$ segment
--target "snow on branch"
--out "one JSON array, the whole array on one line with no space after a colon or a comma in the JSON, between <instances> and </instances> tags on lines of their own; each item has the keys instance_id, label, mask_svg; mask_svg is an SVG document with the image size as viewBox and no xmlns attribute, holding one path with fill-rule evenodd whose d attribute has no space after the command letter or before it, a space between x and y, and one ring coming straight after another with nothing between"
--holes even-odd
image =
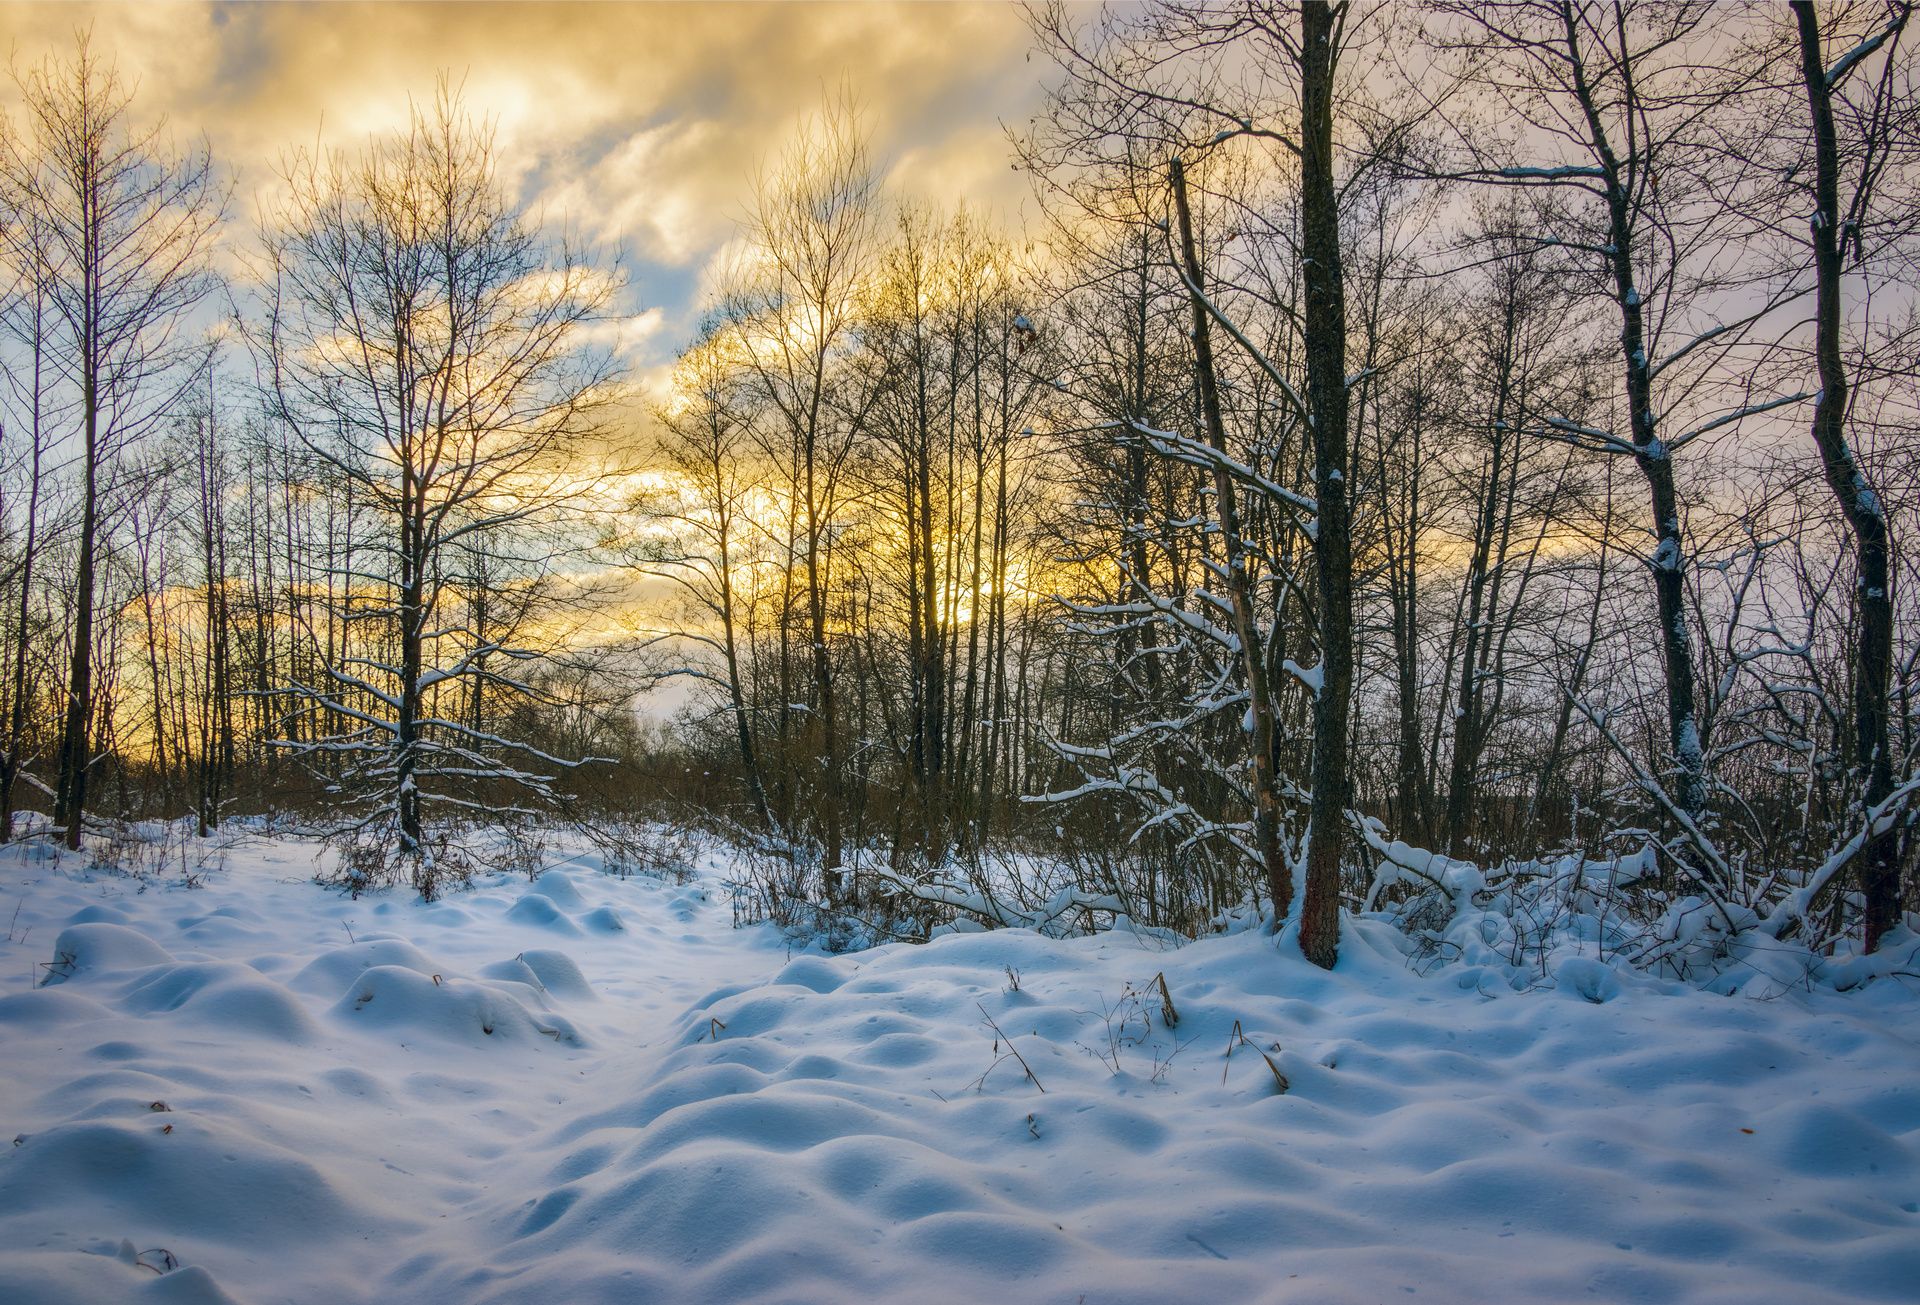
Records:
<instances>
[{"instance_id":1,"label":"snow on branch","mask_svg":"<svg viewBox=\"0 0 1920 1305\"><path fill-rule=\"evenodd\" d=\"M1735 876L1719 848L1688 812L1675 802L1659 779L1651 773L1612 728L1604 715L1578 696L1569 694L1574 706L1602 737L1628 768L1636 786L1646 793L1679 828L1684 839L1712 871L1716 879L1710 879L1686 856L1673 857L1683 872L1698 885L1721 914L1729 934L1740 931L1725 896L1725 888L1735 882Z\"/></svg>"},{"instance_id":2,"label":"snow on branch","mask_svg":"<svg viewBox=\"0 0 1920 1305\"><path fill-rule=\"evenodd\" d=\"M1590 451L1614 455L1632 456L1639 452L1633 443L1607 431L1577 423L1567 419L1555 417L1547 419L1543 427L1536 428L1535 434Z\"/></svg>"},{"instance_id":3,"label":"snow on branch","mask_svg":"<svg viewBox=\"0 0 1920 1305\"><path fill-rule=\"evenodd\" d=\"M1868 845L1894 828L1901 811L1920 790L1920 778L1914 778L1899 787L1865 813L1860 825L1813 873L1805 884L1776 906L1761 925L1762 930L1778 938L1806 915L1834 881Z\"/></svg>"},{"instance_id":4,"label":"snow on branch","mask_svg":"<svg viewBox=\"0 0 1920 1305\"><path fill-rule=\"evenodd\" d=\"M914 881L878 864L866 867L867 871L901 893L915 900L958 909L999 927L1026 928L1041 933L1061 917L1074 910L1097 911L1123 917L1128 913L1125 904L1112 894L1091 893L1070 886L1061 888L1037 908L1025 911L1001 902L982 892L939 881Z\"/></svg>"},{"instance_id":5,"label":"snow on branch","mask_svg":"<svg viewBox=\"0 0 1920 1305\"><path fill-rule=\"evenodd\" d=\"M1283 395L1297 418L1304 423L1311 423L1310 409L1303 398L1275 364L1217 307L1203 289L1194 283L1184 267L1176 259L1174 266L1186 288L1208 313L1240 346L1262 371L1266 373Z\"/></svg>"},{"instance_id":6,"label":"snow on branch","mask_svg":"<svg viewBox=\"0 0 1920 1305\"><path fill-rule=\"evenodd\" d=\"M1825 83L1829 92L1835 90L1856 67L1901 32L1910 14L1911 5L1902 4L1885 28L1864 40L1841 56L1825 72Z\"/></svg>"},{"instance_id":7,"label":"snow on branch","mask_svg":"<svg viewBox=\"0 0 1920 1305\"><path fill-rule=\"evenodd\" d=\"M1666 442L1669 450L1676 450L1700 436L1743 420L1748 417L1801 402L1814 396L1812 392L1803 391L1748 405L1702 424Z\"/></svg>"},{"instance_id":8,"label":"snow on branch","mask_svg":"<svg viewBox=\"0 0 1920 1305\"><path fill-rule=\"evenodd\" d=\"M1170 431L1157 429L1135 420L1125 423L1146 438L1157 453L1191 464L1222 470L1235 479L1269 497L1286 503L1308 514L1318 513L1316 500L1263 477L1250 466L1235 459L1208 443Z\"/></svg>"}]
</instances>

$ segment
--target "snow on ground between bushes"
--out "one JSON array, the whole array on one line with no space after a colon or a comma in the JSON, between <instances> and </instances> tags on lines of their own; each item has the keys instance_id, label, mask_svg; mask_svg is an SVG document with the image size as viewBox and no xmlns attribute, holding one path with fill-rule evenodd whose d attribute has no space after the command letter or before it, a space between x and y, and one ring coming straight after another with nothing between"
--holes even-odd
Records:
<instances>
[{"instance_id":1,"label":"snow on ground between bushes","mask_svg":"<svg viewBox=\"0 0 1920 1305\"><path fill-rule=\"evenodd\" d=\"M790 954L770 930L732 931L713 862L688 886L601 876L585 856L531 884L502 877L434 905L393 896L352 900L305 883L312 850L286 841L241 847L196 890L89 874L42 851L0 854L0 919L19 908L0 960L0 1198L0 1302L99 1302L1206 1301L1907 1301L1920 1274L1920 993L1897 976L1844 996L1719 997L1566 959L1555 990L1515 994L1459 968L1415 975L1384 925L1349 922L1341 967L1324 974L1253 932L1172 948L1124 934L1060 941L1008 930L837 957Z\"/></svg>"}]
</instances>

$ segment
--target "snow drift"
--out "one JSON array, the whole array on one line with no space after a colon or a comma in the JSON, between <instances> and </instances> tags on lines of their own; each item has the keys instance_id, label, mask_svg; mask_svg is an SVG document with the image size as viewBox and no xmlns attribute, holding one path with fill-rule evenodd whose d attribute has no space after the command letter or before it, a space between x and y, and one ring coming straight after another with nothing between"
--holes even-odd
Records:
<instances>
[{"instance_id":1,"label":"snow drift","mask_svg":"<svg viewBox=\"0 0 1920 1305\"><path fill-rule=\"evenodd\" d=\"M1253 930L1179 947L1125 932L1061 940L1013 928L843 956L790 955L771 929L733 930L708 877L681 888L579 873L529 884L494 877L454 901L351 900L246 865L192 892L16 860L0 856L0 892L23 905L0 965L0 1126L0 1298L7 1301L686 1302L882 1299L1106 1303L1221 1299L1769 1302L1906 1300L1920 1272L1920 1058L1912 983L1887 977L1848 995L1804 989L1756 1002L1623 970L1565 939L1538 991L1488 961L1419 973L1402 934L1377 920L1350 924L1339 969L1323 973Z\"/></svg>"}]
</instances>

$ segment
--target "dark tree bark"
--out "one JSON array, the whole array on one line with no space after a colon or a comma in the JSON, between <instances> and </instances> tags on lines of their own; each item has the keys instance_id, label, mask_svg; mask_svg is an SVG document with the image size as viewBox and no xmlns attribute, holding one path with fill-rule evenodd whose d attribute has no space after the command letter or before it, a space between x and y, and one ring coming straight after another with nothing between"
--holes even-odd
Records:
<instances>
[{"instance_id":1,"label":"dark tree bark","mask_svg":"<svg viewBox=\"0 0 1920 1305\"><path fill-rule=\"evenodd\" d=\"M1646 166L1643 158L1622 159L1614 148L1586 70L1578 23L1572 3L1560 6L1573 92L1587 129L1607 207L1609 262L1622 323L1620 336L1634 458L1649 488L1655 544L1650 566L1654 583L1665 679L1669 742L1680 776L1679 807L1697 822L1709 804L1705 756L1695 704L1696 670L1685 604L1686 549L1681 526L1671 453L1659 434L1652 396L1653 372L1648 351L1643 296L1636 282L1633 258L1637 234L1635 184L1627 170Z\"/></svg>"},{"instance_id":2,"label":"dark tree bark","mask_svg":"<svg viewBox=\"0 0 1920 1305\"><path fill-rule=\"evenodd\" d=\"M28 319L32 358L29 396L30 442L29 486L19 584L19 599L15 613L17 622L9 676L9 706L5 750L0 756L0 844L10 841L14 834L16 786L23 767L23 749L26 735L31 604L43 482L44 435L42 430L46 331L45 302L45 268L37 249L32 260L34 282Z\"/></svg>"},{"instance_id":3,"label":"dark tree bark","mask_svg":"<svg viewBox=\"0 0 1920 1305\"><path fill-rule=\"evenodd\" d=\"M81 395L84 434L81 518L73 594L74 610L67 694L58 750L54 821L62 827L65 845L76 852L80 846L91 760L88 724L93 694L93 613L98 522L99 423L99 363L96 331L98 291L96 274L89 270L84 291L88 312L77 349L82 376ZM87 231L88 248L97 250L97 235ZM84 206L90 212L94 204L89 200Z\"/></svg>"},{"instance_id":4,"label":"dark tree bark","mask_svg":"<svg viewBox=\"0 0 1920 1305\"><path fill-rule=\"evenodd\" d=\"M1311 769L1312 801L1300 935L1303 954L1314 964L1331 969L1338 955L1340 871L1347 814L1353 800L1348 737L1353 676L1351 513L1348 486L1348 386L1345 370L1346 320L1333 135L1336 36L1349 6L1306 3L1301 6L1301 179L1304 312L1303 337L1317 504L1315 552L1321 663L1315 705Z\"/></svg>"},{"instance_id":5,"label":"dark tree bark","mask_svg":"<svg viewBox=\"0 0 1920 1305\"><path fill-rule=\"evenodd\" d=\"M1255 842L1273 904L1276 925L1285 918L1293 896L1292 874L1280 841L1280 797L1275 765L1274 706L1265 663L1266 640L1258 622L1238 512L1235 482L1218 462L1213 467L1214 502L1227 564L1229 591L1242 680L1248 690L1253 779ZM1201 270L1195 244L1183 166L1177 157L1170 166L1179 230L1180 252L1190 293L1196 373L1209 444L1222 455L1228 454Z\"/></svg>"},{"instance_id":6,"label":"dark tree bark","mask_svg":"<svg viewBox=\"0 0 1920 1305\"><path fill-rule=\"evenodd\" d=\"M1818 17L1811 0L1794 0L1803 82L1807 95L1815 158L1815 208L1810 227L1817 282L1815 347L1820 384L1811 427L1828 483L1846 519L1853 541L1856 566L1857 641L1853 650L1853 716L1855 763L1864 775L1863 802L1870 809L1886 799L1894 788L1888 708L1892 661L1893 608L1890 529L1881 500L1846 439L1848 378L1841 351L1843 246L1846 237L1839 205L1839 151L1832 107L1833 82L1825 65ZM1873 951L1899 918L1898 832L1890 829L1868 843L1861 854L1866 950ZM1905 22L1904 8L1891 32Z\"/></svg>"}]
</instances>

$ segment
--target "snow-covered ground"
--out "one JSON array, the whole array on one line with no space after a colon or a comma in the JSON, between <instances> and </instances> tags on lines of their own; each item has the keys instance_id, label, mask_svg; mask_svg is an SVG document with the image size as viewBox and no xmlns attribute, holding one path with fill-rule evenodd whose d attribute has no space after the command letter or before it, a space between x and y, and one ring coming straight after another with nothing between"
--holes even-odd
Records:
<instances>
[{"instance_id":1,"label":"snow-covered ground","mask_svg":"<svg viewBox=\"0 0 1920 1305\"><path fill-rule=\"evenodd\" d=\"M713 864L686 886L600 876L585 862L425 905L398 895L353 901L310 884L312 849L289 841L243 845L198 888L134 881L11 849L0 866L0 1130L0 1302L730 1302L1605 1301L1790 1302L1915 1299L1920 1269L1920 980L1891 977L1849 996L1799 992L1766 1002L1572 970L1558 990L1515 995L1471 970L1413 974L1381 925L1350 926L1340 969L1322 974L1251 933L1170 949L1123 934L1059 942L1012 930L837 957L793 956L770 930L733 931Z\"/></svg>"}]
</instances>

